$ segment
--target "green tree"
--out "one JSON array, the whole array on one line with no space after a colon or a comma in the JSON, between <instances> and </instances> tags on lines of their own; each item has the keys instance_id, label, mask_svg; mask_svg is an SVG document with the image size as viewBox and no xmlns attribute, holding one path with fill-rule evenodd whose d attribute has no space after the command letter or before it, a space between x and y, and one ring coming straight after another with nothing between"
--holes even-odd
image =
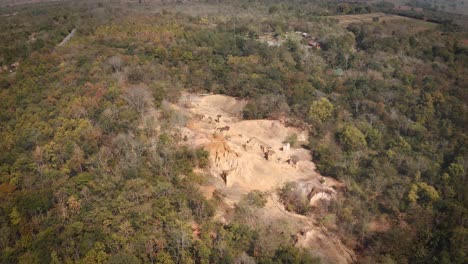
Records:
<instances>
[{"instance_id":1,"label":"green tree","mask_svg":"<svg viewBox=\"0 0 468 264\"><path fill-rule=\"evenodd\" d=\"M172 258L170 254L166 253L168 252L160 251L162 252L158 252L155 258L155 263L162 264L173 264L175 263Z\"/></svg>"},{"instance_id":2,"label":"green tree","mask_svg":"<svg viewBox=\"0 0 468 264\"><path fill-rule=\"evenodd\" d=\"M80 262L80 264L103 264L108 262L108 255L104 250L105 248L103 244L99 242L97 242L91 250L87 252L85 256Z\"/></svg>"},{"instance_id":3,"label":"green tree","mask_svg":"<svg viewBox=\"0 0 468 264\"><path fill-rule=\"evenodd\" d=\"M18 225L21 221L21 216L17 209L16 208L15 206L12 210L12 211L9 216L10 216L11 223L14 225Z\"/></svg>"},{"instance_id":4,"label":"green tree","mask_svg":"<svg viewBox=\"0 0 468 264\"><path fill-rule=\"evenodd\" d=\"M416 203L417 201L421 201L427 204L429 204L440 199L440 196L437 190L432 186L424 182L420 182L416 184L412 184L410 190L408 194L408 200L412 203Z\"/></svg>"},{"instance_id":5,"label":"green tree","mask_svg":"<svg viewBox=\"0 0 468 264\"><path fill-rule=\"evenodd\" d=\"M339 134L339 139L340 141L343 145L346 150L357 150L366 147L367 143L364 134L357 128L353 125L349 124L345 125L341 132Z\"/></svg>"},{"instance_id":6,"label":"green tree","mask_svg":"<svg viewBox=\"0 0 468 264\"><path fill-rule=\"evenodd\" d=\"M332 103L326 98L322 98L319 100L315 100L317 101L312 102L311 106L310 106L308 114L309 118L318 123L321 123L325 121L331 117L333 113L334 107Z\"/></svg>"}]
</instances>

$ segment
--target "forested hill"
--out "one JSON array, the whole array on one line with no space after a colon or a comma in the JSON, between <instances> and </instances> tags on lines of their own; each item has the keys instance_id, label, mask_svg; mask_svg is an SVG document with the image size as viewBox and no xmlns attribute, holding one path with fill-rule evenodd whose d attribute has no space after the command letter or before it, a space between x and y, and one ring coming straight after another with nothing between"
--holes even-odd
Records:
<instances>
[{"instance_id":1,"label":"forested hill","mask_svg":"<svg viewBox=\"0 0 468 264\"><path fill-rule=\"evenodd\" d=\"M209 199L197 188L212 177L203 172L209 165L206 150L183 147L184 139L172 130L185 119L166 106L178 101L182 92L222 94L249 99L242 116L246 119L270 119L286 117L288 125L310 128L308 147L320 173L343 182L345 187L340 197L317 208L309 206L309 201L284 197L284 207L291 211L317 220L317 225L340 238L345 245L354 250L357 263L468 263L467 194L468 54L467 31L449 22L440 24L393 15L337 16L338 4L333 1L232 1L184 3L86 1L43 4L2 9L0 26L0 263L319 263L321 258L311 250L296 247L285 223L267 224L255 220L255 212L265 205L268 193L252 192L233 208L226 209L222 193L217 192ZM55 47L75 27L76 33L64 47ZM218 210L229 211L224 222L217 218ZM283 195L285 188L271 191Z\"/></svg>"}]
</instances>

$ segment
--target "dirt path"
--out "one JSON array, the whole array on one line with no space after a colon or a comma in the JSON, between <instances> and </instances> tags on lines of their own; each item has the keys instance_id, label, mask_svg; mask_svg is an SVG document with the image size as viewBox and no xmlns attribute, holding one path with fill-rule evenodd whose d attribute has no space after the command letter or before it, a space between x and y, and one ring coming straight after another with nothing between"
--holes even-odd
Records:
<instances>
[{"instance_id":1,"label":"dirt path","mask_svg":"<svg viewBox=\"0 0 468 264\"><path fill-rule=\"evenodd\" d=\"M64 46L75 34L76 30L76 28L74 29L63 39L61 43L58 44L58 47Z\"/></svg>"}]
</instances>

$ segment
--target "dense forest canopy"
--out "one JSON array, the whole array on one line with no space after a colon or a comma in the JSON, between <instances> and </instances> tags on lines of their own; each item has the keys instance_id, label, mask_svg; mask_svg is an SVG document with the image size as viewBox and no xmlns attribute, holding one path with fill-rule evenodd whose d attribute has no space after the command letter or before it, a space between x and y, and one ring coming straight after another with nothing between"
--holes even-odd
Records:
<instances>
[{"instance_id":1,"label":"dense forest canopy","mask_svg":"<svg viewBox=\"0 0 468 264\"><path fill-rule=\"evenodd\" d=\"M249 99L242 116L246 119L274 119L286 115L289 125L309 128L309 149L320 173L343 182L346 187L338 198L316 210L290 196L290 185L277 190L287 210L320 220L320 226L337 235L355 254L357 263L468 263L468 239L467 138L468 38L465 16L443 12L430 1L417 1L416 6L428 7L420 14L414 10L399 11L389 2L307 1L147 1L81 1L49 2L0 8L0 263L314 263L327 262L309 250L294 247L294 241L280 225L271 227L251 220L265 203L265 193L254 192L242 198L224 223L215 219L216 212L223 204L222 193L208 199L196 188L211 176L199 172L209 166L207 150L187 148L172 129L180 119L164 105L177 102L182 92L222 94ZM57 46L74 28L76 33L65 46ZM153 110L160 118L149 121L145 117ZM305 32L312 37L306 39L295 32ZM200 233L193 237L194 224Z\"/></svg>"}]
</instances>

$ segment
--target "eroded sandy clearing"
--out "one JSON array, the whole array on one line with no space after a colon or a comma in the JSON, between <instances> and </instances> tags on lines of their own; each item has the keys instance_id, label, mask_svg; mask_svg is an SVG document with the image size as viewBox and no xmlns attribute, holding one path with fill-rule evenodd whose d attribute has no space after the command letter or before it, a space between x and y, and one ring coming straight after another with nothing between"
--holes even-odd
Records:
<instances>
[{"instance_id":1,"label":"eroded sandy clearing","mask_svg":"<svg viewBox=\"0 0 468 264\"><path fill-rule=\"evenodd\" d=\"M231 188L241 189L247 192L255 189L265 191L276 188L289 181L316 183L315 187L328 188L332 192L331 185L336 184L336 182L321 176L315 170L315 165L310 161L311 157L308 150L301 148L295 148L284 142L287 137L296 134L299 142L307 142L307 132L296 128L288 127L276 120L241 120L240 116L246 102L231 97L220 95L213 95L201 96L186 94L182 97L179 107L189 118L186 127L181 128L181 134L192 147L203 147L210 152L211 164L210 168L211 174L223 181L226 187Z\"/></svg>"},{"instance_id":2,"label":"eroded sandy clearing","mask_svg":"<svg viewBox=\"0 0 468 264\"><path fill-rule=\"evenodd\" d=\"M264 221L284 221L291 225L297 237L297 246L308 247L332 263L348 263L352 261L352 256L336 237L317 225L315 219L292 213L286 211L278 200L275 190L287 182L297 182L299 194L309 199L312 205L318 205L321 199L333 199L336 193L335 187L341 185L336 181L317 173L309 151L301 147L294 148L290 144L284 143L285 139L293 134L297 135L298 143L307 143L308 133L297 128L287 127L278 120L241 120L241 113L247 102L223 95L204 95L184 94L177 105L171 105L171 108L186 118L187 122L178 129L180 133L190 147L202 147L210 153L210 163L209 172L211 176L209 183L199 188L210 199L215 189L225 195L225 203L232 208L244 195L253 190L268 191L270 195L267 205L256 214ZM221 221L225 220L222 212L217 216Z\"/></svg>"}]
</instances>

